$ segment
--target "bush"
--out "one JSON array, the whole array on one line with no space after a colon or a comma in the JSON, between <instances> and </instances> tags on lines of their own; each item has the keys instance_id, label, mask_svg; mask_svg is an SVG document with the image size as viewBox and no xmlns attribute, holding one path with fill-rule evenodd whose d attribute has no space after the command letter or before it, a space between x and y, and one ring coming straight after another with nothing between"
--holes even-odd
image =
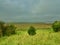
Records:
<instances>
[{"instance_id":1,"label":"bush","mask_svg":"<svg viewBox=\"0 0 60 45\"><path fill-rule=\"evenodd\" d=\"M2 36L9 35L7 36L17 33L15 32L16 28L14 25L5 24L5 22L1 21L0 22L0 37Z\"/></svg>"},{"instance_id":2,"label":"bush","mask_svg":"<svg viewBox=\"0 0 60 45\"><path fill-rule=\"evenodd\" d=\"M60 31L60 21L55 21L52 25L53 30L56 32Z\"/></svg>"},{"instance_id":3,"label":"bush","mask_svg":"<svg viewBox=\"0 0 60 45\"><path fill-rule=\"evenodd\" d=\"M31 26L28 31L28 34L31 35L35 35L36 33L36 29L35 28Z\"/></svg>"},{"instance_id":4,"label":"bush","mask_svg":"<svg viewBox=\"0 0 60 45\"><path fill-rule=\"evenodd\" d=\"M9 35L7 36L17 33L15 32L16 28L14 25L10 25L6 27L6 35Z\"/></svg>"}]
</instances>

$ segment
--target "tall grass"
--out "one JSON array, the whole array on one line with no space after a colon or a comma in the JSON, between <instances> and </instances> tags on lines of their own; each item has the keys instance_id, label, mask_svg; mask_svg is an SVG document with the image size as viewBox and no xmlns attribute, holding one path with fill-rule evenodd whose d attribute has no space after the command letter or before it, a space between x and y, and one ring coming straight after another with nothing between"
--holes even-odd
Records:
<instances>
[{"instance_id":1,"label":"tall grass","mask_svg":"<svg viewBox=\"0 0 60 45\"><path fill-rule=\"evenodd\" d=\"M17 33L18 34L7 37L0 38L0 45L60 45L60 32L54 33L56 32L54 32L50 29L43 29L45 30L40 29L36 31L37 34L33 36L29 36L27 32L28 31L17 31Z\"/></svg>"}]
</instances>

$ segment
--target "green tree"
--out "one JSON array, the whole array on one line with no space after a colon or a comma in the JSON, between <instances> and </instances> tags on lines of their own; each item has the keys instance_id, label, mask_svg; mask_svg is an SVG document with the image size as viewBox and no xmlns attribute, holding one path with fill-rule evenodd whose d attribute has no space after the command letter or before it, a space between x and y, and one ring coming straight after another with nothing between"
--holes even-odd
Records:
<instances>
[{"instance_id":1,"label":"green tree","mask_svg":"<svg viewBox=\"0 0 60 45\"><path fill-rule=\"evenodd\" d=\"M52 25L53 30L56 32L60 31L60 21L55 21Z\"/></svg>"},{"instance_id":2,"label":"green tree","mask_svg":"<svg viewBox=\"0 0 60 45\"><path fill-rule=\"evenodd\" d=\"M15 32L16 28L14 25L9 25L6 29L6 35L9 35L7 36L17 33Z\"/></svg>"},{"instance_id":3,"label":"green tree","mask_svg":"<svg viewBox=\"0 0 60 45\"><path fill-rule=\"evenodd\" d=\"M28 34L31 35L35 35L36 33L36 29L35 28L31 26L28 31Z\"/></svg>"},{"instance_id":4,"label":"green tree","mask_svg":"<svg viewBox=\"0 0 60 45\"><path fill-rule=\"evenodd\" d=\"M0 22L0 32L1 30L0 34L1 32L4 37L5 31L5 30L4 26L5 22L1 21Z\"/></svg>"}]
</instances>

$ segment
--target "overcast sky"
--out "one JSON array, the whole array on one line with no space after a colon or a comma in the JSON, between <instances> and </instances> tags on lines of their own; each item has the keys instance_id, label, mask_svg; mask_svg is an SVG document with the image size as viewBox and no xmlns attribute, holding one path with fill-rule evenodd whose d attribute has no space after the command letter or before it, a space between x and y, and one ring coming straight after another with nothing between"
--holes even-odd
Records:
<instances>
[{"instance_id":1,"label":"overcast sky","mask_svg":"<svg viewBox=\"0 0 60 45\"><path fill-rule=\"evenodd\" d=\"M6 22L52 22L56 20L60 20L60 0L0 0L0 20L2 20Z\"/></svg>"}]
</instances>

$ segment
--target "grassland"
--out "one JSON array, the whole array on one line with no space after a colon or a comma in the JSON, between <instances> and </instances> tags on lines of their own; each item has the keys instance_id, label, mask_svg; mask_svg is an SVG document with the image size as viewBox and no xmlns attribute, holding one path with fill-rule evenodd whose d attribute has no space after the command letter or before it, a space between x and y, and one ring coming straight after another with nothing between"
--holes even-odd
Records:
<instances>
[{"instance_id":1,"label":"grassland","mask_svg":"<svg viewBox=\"0 0 60 45\"><path fill-rule=\"evenodd\" d=\"M34 25L34 24L33 25L31 24L29 25L28 24L25 26L25 24L24 25L22 24L21 25L18 25L18 26L16 25L17 26L17 29L16 32L17 32L15 35L11 35L11 36L5 36L5 37L0 38L0 45L60 45L60 35L59 34L60 34L60 32L53 32L53 30L51 29L50 25L48 26L48 25L46 25L47 27L49 27L49 28L45 28L45 27L44 28L39 28L40 27L46 26L44 25L42 26L38 24L38 25ZM33 36L29 36L26 29L23 28L27 28L28 30L29 26L31 26L32 25L32 26L35 26L36 29L36 35ZM37 29L36 27L38 27ZM25 30L25 31L22 31ZM39 25L39 27L38 26ZM22 25L23 25L23 26ZM20 27L21 26L21 27ZM23 30L22 29L23 29Z\"/></svg>"}]
</instances>

